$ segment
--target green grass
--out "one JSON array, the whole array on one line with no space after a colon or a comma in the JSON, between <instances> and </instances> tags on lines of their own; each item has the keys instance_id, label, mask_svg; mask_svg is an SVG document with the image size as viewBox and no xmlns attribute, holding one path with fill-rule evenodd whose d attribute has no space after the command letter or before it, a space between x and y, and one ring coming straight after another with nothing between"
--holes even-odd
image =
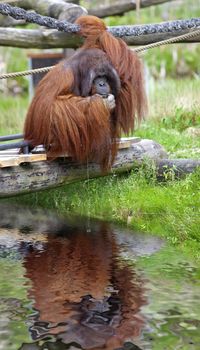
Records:
<instances>
[{"instance_id":1,"label":"green grass","mask_svg":"<svg viewBox=\"0 0 200 350\"><path fill-rule=\"evenodd\" d=\"M152 119L157 119L159 123L164 120L166 121L165 126L170 126L167 122L173 119L176 121L176 124L171 125L173 128L175 127L180 130L184 129L182 122L186 123L184 127L191 126L188 124L191 119L192 113L196 118L192 121L196 124L200 124L200 101L199 97L200 81L199 79L181 79L177 80L173 79L166 79L160 81L150 80L149 85L149 107L150 109L149 114ZM187 114L189 114L189 118L187 120ZM185 114L184 118L181 117Z\"/></svg>"},{"instance_id":2,"label":"green grass","mask_svg":"<svg viewBox=\"0 0 200 350\"><path fill-rule=\"evenodd\" d=\"M176 80L169 79L159 82L155 82L150 83L149 104L149 117L134 134L136 135L145 138L153 139L162 145L168 151L171 158L199 158L200 152L200 136L191 135L187 133L187 128L192 127L200 128L200 102L199 98L200 84L200 80L190 80L192 79Z\"/></svg>"},{"instance_id":3,"label":"green grass","mask_svg":"<svg viewBox=\"0 0 200 350\"><path fill-rule=\"evenodd\" d=\"M3 96L4 95L0 96L0 135L7 134L17 133L21 133L23 129L24 120L28 105L28 98L26 97L19 97Z\"/></svg>"},{"instance_id":4,"label":"green grass","mask_svg":"<svg viewBox=\"0 0 200 350\"><path fill-rule=\"evenodd\" d=\"M8 47L0 47L0 57L1 59L4 63L5 67L5 71L9 73L16 72L20 72L28 69L28 65L27 52L25 49ZM21 87L24 92L28 92L28 79L25 75L25 77L18 77L14 79L7 79L6 83L9 90L12 89L12 84L17 84Z\"/></svg>"}]
</instances>

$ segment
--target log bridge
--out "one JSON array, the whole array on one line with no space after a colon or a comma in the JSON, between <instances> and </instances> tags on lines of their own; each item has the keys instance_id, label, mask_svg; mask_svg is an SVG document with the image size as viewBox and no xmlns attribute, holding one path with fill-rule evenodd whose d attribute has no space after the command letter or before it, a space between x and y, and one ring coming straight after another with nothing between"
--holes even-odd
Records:
<instances>
[{"instance_id":1,"label":"log bridge","mask_svg":"<svg viewBox=\"0 0 200 350\"><path fill-rule=\"evenodd\" d=\"M98 165L94 163L84 164L80 164L72 161L69 155L63 155L55 160L47 160L47 156L42 146L36 147L30 154L20 154L19 150L21 146L28 147L24 140L10 145L6 143L0 145L0 198L4 198L53 188L63 185L102 176L122 173L137 169L143 165L151 166L155 169L158 179L165 179L177 177L181 177L185 174L192 172L200 166L200 160L180 159L169 159L167 154L163 147L154 141L145 139L141 139L137 137L121 138L119 141L119 150L115 161L110 171L106 173L102 173ZM0 142L16 139L21 137L21 135L13 135L16 137L0 136Z\"/></svg>"}]
</instances>

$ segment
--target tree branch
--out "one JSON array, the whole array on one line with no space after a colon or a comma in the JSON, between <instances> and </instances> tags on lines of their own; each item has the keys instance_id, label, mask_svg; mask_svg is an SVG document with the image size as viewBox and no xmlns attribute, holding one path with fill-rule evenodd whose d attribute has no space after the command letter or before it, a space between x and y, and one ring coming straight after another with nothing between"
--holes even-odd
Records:
<instances>
[{"instance_id":1,"label":"tree branch","mask_svg":"<svg viewBox=\"0 0 200 350\"><path fill-rule=\"evenodd\" d=\"M118 15L122 15L126 12L133 10L136 10L137 4L137 0L127 0L127 1L109 6L101 6L101 4L98 5L98 8L92 8L88 9L89 14L94 15L101 18ZM37 0L33 1L27 0L22 0L10 1L8 0L7 3L9 3L13 6L17 6L26 9L33 9L37 12L41 14L49 16L49 12L44 12L42 2L43 4L44 0L41 1ZM175 0L140 0L140 8L150 7L151 6L173 1ZM59 0L60 3L65 2L74 3L78 4L78 1L71 1ZM58 5L54 0L55 6L59 6Z\"/></svg>"},{"instance_id":2,"label":"tree branch","mask_svg":"<svg viewBox=\"0 0 200 350\"><path fill-rule=\"evenodd\" d=\"M109 6L101 6L100 4L98 8L94 8L88 9L89 14L97 16L101 18L107 17L109 16L122 15L126 12L133 10L136 10L137 0L133 0L133 1L128 0L126 1L121 3L120 1L119 3ZM168 2L175 1L173 0L140 0L140 8L143 8Z\"/></svg>"}]
</instances>

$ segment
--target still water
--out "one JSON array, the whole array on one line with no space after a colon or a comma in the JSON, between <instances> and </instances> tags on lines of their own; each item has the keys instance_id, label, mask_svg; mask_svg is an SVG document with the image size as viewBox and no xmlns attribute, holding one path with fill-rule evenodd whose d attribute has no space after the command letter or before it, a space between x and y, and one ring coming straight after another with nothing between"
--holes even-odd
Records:
<instances>
[{"instance_id":1,"label":"still water","mask_svg":"<svg viewBox=\"0 0 200 350\"><path fill-rule=\"evenodd\" d=\"M200 308L199 297L200 293L199 270L195 264L182 255L176 248L170 247L160 238L145 234L137 233L99 221L92 221L77 217L60 217L55 213L10 206L0 204L0 350L63 350L67 349L146 350L154 349L159 350L187 350L200 349Z\"/></svg>"}]
</instances>

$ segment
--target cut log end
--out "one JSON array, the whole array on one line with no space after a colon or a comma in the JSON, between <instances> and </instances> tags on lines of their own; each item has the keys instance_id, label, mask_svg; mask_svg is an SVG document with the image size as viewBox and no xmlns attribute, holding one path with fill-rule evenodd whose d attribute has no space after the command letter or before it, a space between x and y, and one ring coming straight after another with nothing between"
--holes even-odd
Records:
<instances>
[{"instance_id":1,"label":"cut log end","mask_svg":"<svg viewBox=\"0 0 200 350\"><path fill-rule=\"evenodd\" d=\"M80 16L87 15L88 13L86 9L80 6L72 5L71 7L61 12L58 18L60 20L66 20L68 22L73 23L77 20L76 19L80 17Z\"/></svg>"}]
</instances>

